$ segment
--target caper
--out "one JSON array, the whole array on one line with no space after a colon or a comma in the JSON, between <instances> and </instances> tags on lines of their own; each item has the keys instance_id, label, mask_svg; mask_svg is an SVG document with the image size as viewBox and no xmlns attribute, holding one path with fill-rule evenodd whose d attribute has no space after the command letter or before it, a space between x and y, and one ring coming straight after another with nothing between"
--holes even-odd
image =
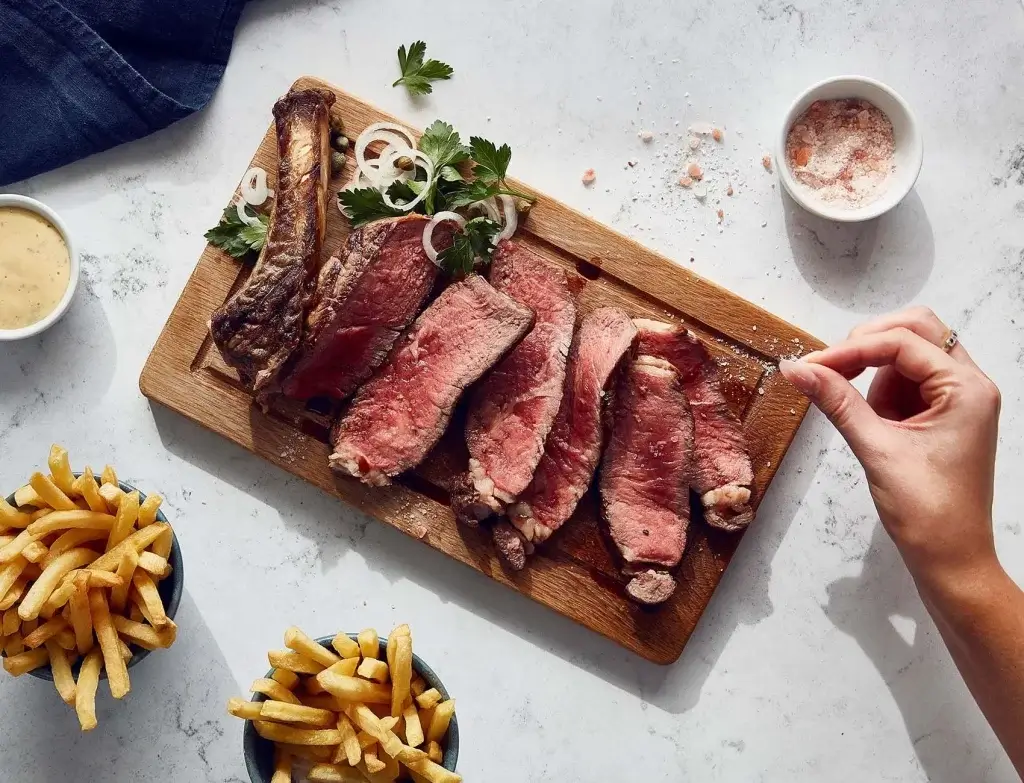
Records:
<instances>
[{"instance_id":1,"label":"caper","mask_svg":"<svg viewBox=\"0 0 1024 783\"><path fill-rule=\"evenodd\" d=\"M334 178L340 175L345 165L345 155L342 153L334 150L331 155L331 173Z\"/></svg>"},{"instance_id":2,"label":"caper","mask_svg":"<svg viewBox=\"0 0 1024 783\"><path fill-rule=\"evenodd\" d=\"M400 170L407 172L413 171L415 166L413 160L407 156L400 156L394 161L394 166Z\"/></svg>"}]
</instances>

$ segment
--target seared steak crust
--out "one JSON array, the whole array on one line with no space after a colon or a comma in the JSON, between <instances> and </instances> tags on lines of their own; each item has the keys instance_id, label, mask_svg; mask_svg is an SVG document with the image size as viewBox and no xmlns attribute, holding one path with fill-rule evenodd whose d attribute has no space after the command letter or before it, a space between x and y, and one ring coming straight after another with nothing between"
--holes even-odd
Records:
<instances>
[{"instance_id":1,"label":"seared steak crust","mask_svg":"<svg viewBox=\"0 0 1024 783\"><path fill-rule=\"evenodd\" d=\"M214 341L227 363L233 366L258 395L273 382L301 339L304 319L313 293L312 281L318 265L326 227L326 206L329 175L329 110L336 97L325 90L312 89L290 92L274 105L279 157L276 200L273 206L266 244L254 269L244 286L212 315L210 329Z\"/></svg>"}]
</instances>

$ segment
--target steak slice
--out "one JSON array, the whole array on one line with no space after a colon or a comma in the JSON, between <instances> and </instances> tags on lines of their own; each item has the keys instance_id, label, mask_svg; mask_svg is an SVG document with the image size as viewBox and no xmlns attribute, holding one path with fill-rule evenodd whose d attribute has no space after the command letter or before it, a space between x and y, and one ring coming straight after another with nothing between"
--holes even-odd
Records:
<instances>
[{"instance_id":1,"label":"steak slice","mask_svg":"<svg viewBox=\"0 0 1024 783\"><path fill-rule=\"evenodd\" d=\"M544 451L544 443L552 427L562 399L568 354L577 312L564 270L540 258L522 244L506 241L501 243L494 254L490 278L492 286L535 312L534 328L473 392L467 418L466 440L470 456L468 474L459 484L460 490L452 493L452 504L458 518L470 524L504 510L529 484Z\"/></svg>"},{"instance_id":2,"label":"steak slice","mask_svg":"<svg viewBox=\"0 0 1024 783\"><path fill-rule=\"evenodd\" d=\"M301 400L322 396L341 401L351 395L384 360L398 338L418 314L436 282L438 269L428 258L422 244L423 230L428 221L419 215L376 222L353 231L348 240L343 260L336 256L329 259L321 269L305 335L295 361L285 373L282 390L286 397Z\"/></svg>"},{"instance_id":3,"label":"steak slice","mask_svg":"<svg viewBox=\"0 0 1024 783\"><path fill-rule=\"evenodd\" d=\"M678 565L684 551L690 518L689 486L691 482L694 439L694 423L677 370L664 359L640 355L620 376L612 406L612 430L602 463L600 486L603 510L609 533L625 564L624 572L634 577L627 589L628 595L643 603L657 603L667 599L674 588L674 580L665 571Z\"/></svg>"},{"instance_id":4,"label":"steak slice","mask_svg":"<svg viewBox=\"0 0 1024 783\"><path fill-rule=\"evenodd\" d=\"M312 278L318 266L326 228L326 209L329 175L329 111L336 97L326 90L308 89L288 93L274 104L279 160L276 199L272 210L266 242L254 270L243 287L211 316L210 333L226 362L237 369L243 381L252 386L257 395L272 384L284 364L300 343L305 316L313 294Z\"/></svg>"},{"instance_id":5,"label":"steak slice","mask_svg":"<svg viewBox=\"0 0 1024 783\"><path fill-rule=\"evenodd\" d=\"M409 331L402 336L381 368L359 391L347 412L339 419L332 433L333 452L329 465L336 471L356 477L370 485L387 485L393 477L419 464L440 438L464 389L477 380L523 338L533 324L533 312L496 290L477 274L447 288L420 316Z\"/></svg>"},{"instance_id":6,"label":"steak slice","mask_svg":"<svg viewBox=\"0 0 1024 783\"><path fill-rule=\"evenodd\" d=\"M639 318L635 323L639 332L639 350L643 353L664 359L673 365L679 373L694 418L695 446L694 473L692 487L700 497L708 524L726 530L734 531L746 527L754 519L754 512L750 505L753 472L745 438L739 421L731 412L720 388L717 368L700 341L683 327Z\"/></svg>"},{"instance_id":7,"label":"steak slice","mask_svg":"<svg viewBox=\"0 0 1024 783\"><path fill-rule=\"evenodd\" d=\"M570 349L563 397L556 419L545 445L545 450L531 482L516 504L509 507L509 518L527 542L543 542L567 521L590 484L599 461L603 442L602 407L604 397L615 370L631 347L637 332L627 314L617 307L596 309L583 318Z\"/></svg>"}]
</instances>

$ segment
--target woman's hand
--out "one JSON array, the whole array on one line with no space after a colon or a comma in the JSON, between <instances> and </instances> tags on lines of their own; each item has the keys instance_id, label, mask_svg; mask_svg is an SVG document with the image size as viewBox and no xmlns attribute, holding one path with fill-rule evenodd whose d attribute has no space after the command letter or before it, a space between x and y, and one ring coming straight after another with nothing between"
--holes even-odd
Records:
<instances>
[{"instance_id":1,"label":"woman's hand","mask_svg":"<svg viewBox=\"0 0 1024 783\"><path fill-rule=\"evenodd\" d=\"M978 368L961 345L954 346L948 354L940 347L951 333L930 309L919 308L877 319L855 329L846 341L795 362L783 361L779 368L789 381L812 400L841 432L864 468L880 518L916 579L965 575L997 564L991 522L995 457L1000 399L997 387ZM879 368L866 400L848 381L870 366Z\"/></svg>"}]
</instances>

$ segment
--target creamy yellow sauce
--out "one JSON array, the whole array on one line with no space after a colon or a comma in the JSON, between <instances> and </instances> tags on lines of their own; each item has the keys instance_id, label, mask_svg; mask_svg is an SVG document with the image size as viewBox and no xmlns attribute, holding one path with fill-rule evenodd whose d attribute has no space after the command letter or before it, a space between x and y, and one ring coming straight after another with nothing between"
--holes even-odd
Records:
<instances>
[{"instance_id":1,"label":"creamy yellow sauce","mask_svg":"<svg viewBox=\"0 0 1024 783\"><path fill-rule=\"evenodd\" d=\"M41 215L22 207L0 207L0 329L17 329L31 325L43 319L56 308L68 287L70 276L70 256L65 242L59 231Z\"/></svg>"}]
</instances>

